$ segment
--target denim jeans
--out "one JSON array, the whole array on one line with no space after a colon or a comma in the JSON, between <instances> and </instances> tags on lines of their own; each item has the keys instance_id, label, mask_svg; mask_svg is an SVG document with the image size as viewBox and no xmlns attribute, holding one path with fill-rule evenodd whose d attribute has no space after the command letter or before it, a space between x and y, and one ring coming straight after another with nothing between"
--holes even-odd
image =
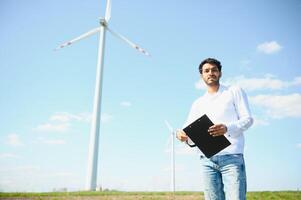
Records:
<instances>
[{"instance_id":1,"label":"denim jeans","mask_svg":"<svg viewBox=\"0 0 301 200\"><path fill-rule=\"evenodd\" d=\"M246 200L246 174L245 167L244 158L242 154L230 154L228 155L218 155L214 156L209 159L203 156L201 156L202 171L204 188L205 200Z\"/></svg>"}]
</instances>

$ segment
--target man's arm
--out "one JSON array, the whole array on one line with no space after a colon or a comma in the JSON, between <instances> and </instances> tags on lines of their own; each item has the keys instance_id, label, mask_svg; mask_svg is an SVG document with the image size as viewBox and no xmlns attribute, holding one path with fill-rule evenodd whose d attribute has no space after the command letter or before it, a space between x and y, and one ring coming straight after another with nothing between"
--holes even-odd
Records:
<instances>
[{"instance_id":1,"label":"man's arm","mask_svg":"<svg viewBox=\"0 0 301 200\"><path fill-rule=\"evenodd\" d=\"M247 96L243 90L240 88L236 87L232 89L232 90L234 101L234 105L237 113L238 119L238 120L225 124L227 128L227 130L226 134L230 137L237 137L250 127L253 123L253 120L249 107Z\"/></svg>"},{"instance_id":2,"label":"man's arm","mask_svg":"<svg viewBox=\"0 0 301 200\"><path fill-rule=\"evenodd\" d=\"M192 147L196 146L183 130L179 129L178 129L176 133L176 135L177 139L178 139L183 142L187 142L185 143L190 146L191 147ZM195 120L196 116L194 115L196 115L195 106L195 101L192 105L190 110L186 121L184 125L183 124L183 129Z\"/></svg>"}]
</instances>

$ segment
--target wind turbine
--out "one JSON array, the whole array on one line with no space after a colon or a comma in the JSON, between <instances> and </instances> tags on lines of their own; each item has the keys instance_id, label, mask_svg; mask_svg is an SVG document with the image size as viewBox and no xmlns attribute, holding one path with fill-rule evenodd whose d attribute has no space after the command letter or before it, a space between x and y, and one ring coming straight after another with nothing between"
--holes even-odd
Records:
<instances>
[{"instance_id":1,"label":"wind turbine","mask_svg":"<svg viewBox=\"0 0 301 200\"><path fill-rule=\"evenodd\" d=\"M93 29L71 40L64 43L55 49L56 50L63 48L92 35L99 32L99 40L98 55L96 75L96 83L95 90L93 107L92 122L91 126L89 150L86 186L85 189L88 190L95 190L97 185L97 173L99 141L100 122L101 116L101 103L102 85L103 75L104 57L105 41L106 31L108 31L118 38L125 42L133 48L137 50L146 56L150 56L150 54L140 47L122 35L117 33L113 31L108 27L108 23L111 17L111 1L107 0L106 3L105 17L100 19L99 23L99 27Z\"/></svg>"},{"instance_id":2,"label":"wind turbine","mask_svg":"<svg viewBox=\"0 0 301 200\"><path fill-rule=\"evenodd\" d=\"M174 192L175 192L175 150L174 143L175 135L175 131L168 122L169 121L165 120L165 123L171 134L171 147L172 145L171 152L171 191Z\"/></svg>"}]
</instances>

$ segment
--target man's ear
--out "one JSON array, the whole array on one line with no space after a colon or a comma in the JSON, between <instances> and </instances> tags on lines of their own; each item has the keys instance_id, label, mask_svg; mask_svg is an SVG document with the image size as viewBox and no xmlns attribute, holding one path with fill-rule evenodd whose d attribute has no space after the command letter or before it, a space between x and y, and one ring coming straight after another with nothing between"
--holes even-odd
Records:
<instances>
[{"instance_id":1,"label":"man's ear","mask_svg":"<svg viewBox=\"0 0 301 200\"><path fill-rule=\"evenodd\" d=\"M200 77L203 81L204 79L203 74L200 74Z\"/></svg>"},{"instance_id":2,"label":"man's ear","mask_svg":"<svg viewBox=\"0 0 301 200\"><path fill-rule=\"evenodd\" d=\"M222 72L220 70L220 74L219 78L223 77L222 76Z\"/></svg>"}]
</instances>

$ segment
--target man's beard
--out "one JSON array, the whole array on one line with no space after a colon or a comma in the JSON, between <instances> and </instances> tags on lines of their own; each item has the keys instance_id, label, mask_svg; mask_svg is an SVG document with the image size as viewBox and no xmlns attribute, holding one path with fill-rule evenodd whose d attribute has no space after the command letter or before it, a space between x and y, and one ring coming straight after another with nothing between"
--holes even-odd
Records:
<instances>
[{"instance_id":1,"label":"man's beard","mask_svg":"<svg viewBox=\"0 0 301 200\"><path fill-rule=\"evenodd\" d=\"M207 80L205 81L206 85L211 86L218 86L219 84L219 77L214 77L214 80L209 80L211 81Z\"/></svg>"}]
</instances>

